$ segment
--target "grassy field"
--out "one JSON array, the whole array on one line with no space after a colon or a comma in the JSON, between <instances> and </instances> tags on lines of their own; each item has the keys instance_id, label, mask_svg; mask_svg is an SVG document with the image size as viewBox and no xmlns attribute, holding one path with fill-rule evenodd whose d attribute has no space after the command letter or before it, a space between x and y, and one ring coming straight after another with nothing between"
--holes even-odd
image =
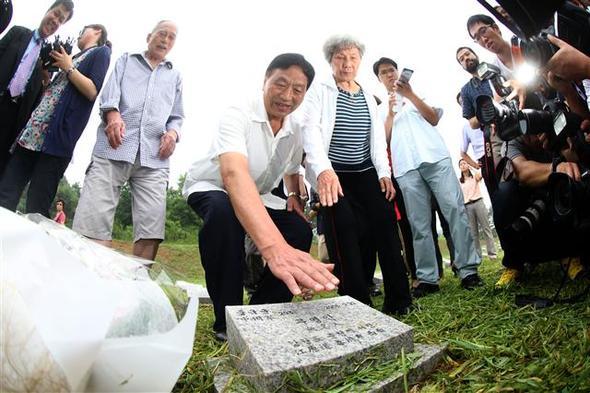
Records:
<instances>
[{"instance_id":1,"label":"grassy field","mask_svg":"<svg viewBox=\"0 0 590 393\"><path fill-rule=\"evenodd\" d=\"M461 289L458 281L448 269L441 283L441 292L416 301L417 309L400 320L414 327L415 342L448 344L448 352L439 368L422 384L408 388L412 392L572 392L590 392L590 298L571 304L559 304L539 311L530 307L518 308L514 303L515 295L524 293L551 297L559 286L562 274L558 263L550 263L537 267L523 282L506 290L496 291L493 285L499 276L501 267L500 261L484 260L480 272L486 286L470 292ZM214 340L211 329L213 315L211 306L200 305L193 355L175 387L174 392L206 392L212 389L212 375L205 363L207 359L227 353L227 348ZM163 243L158 258L172 277L202 284L204 280L196 245L174 244ZM389 366L370 363L369 367L359 370L358 375L349 376L346 381L328 390L329 392L362 391L364 385L349 382L363 380L370 385L371 378L380 379ZM588 283L584 281L567 281L562 296L572 295L582 291ZM300 384L289 384L291 391L310 392L314 390ZM129 245L117 242L117 247L129 251ZM378 296L375 300L376 307L381 306L382 298Z\"/></svg>"}]
</instances>

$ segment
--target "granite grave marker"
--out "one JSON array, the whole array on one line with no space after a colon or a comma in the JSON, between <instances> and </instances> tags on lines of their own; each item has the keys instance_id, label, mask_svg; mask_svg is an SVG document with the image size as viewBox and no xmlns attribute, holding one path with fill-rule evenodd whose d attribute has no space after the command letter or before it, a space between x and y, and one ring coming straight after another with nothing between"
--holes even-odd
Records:
<instances>
[{"instance_id":1,"label":"granite grave marker","mask_svg":"<svg viewBox=\"0 0 590 393\"><path fill-rule=\"evenodd\" d=\"M226 312L228 343L233 362L240 373L247 376L257 388L263 391L274 391L281 388L291 373L299 373L299 377L319 388L328 386L354 370L366 357L375 356L385 361L392 359L403 350L407 353L413 352L413 331L411 327L347 296L332 298L300 303L289 303L247 306L227 306Z\"/></svg>"}]
</instances>

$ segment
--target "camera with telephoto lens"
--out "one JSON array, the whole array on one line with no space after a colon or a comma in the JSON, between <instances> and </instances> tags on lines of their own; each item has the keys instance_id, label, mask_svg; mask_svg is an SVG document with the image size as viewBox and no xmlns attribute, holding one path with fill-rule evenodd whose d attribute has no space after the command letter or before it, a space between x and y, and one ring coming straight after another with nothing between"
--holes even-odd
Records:
<instances>
[{"instance_id":1,"label":"camera with telephoto lens","mask_svg":"<svg viewBox=\"0 0 590 393\"><path fill-rule=\"evenodd\" d=\"M510 140L522 135L518 115L519 111L517 101L513 100L508 101L496 102L491 96L485 95L481 95L476 98L476 116L480 124L486 126L494 124L496 134L503 140Z\"/></svg>"},{"instance_id":2,"label":"camera with telephoto lens","mask_svg":"<svg viewBox=\"0 0 590 393\"><path fill-rule=\"evenodd\" d=\"M523 234L533 231L540 221L547 208L546 195L539 195L541 194L535 196L527 209L518 217L514 220L511 226L516 233Z\"/></svg>"},{"instance_id":3,"label":"camera with telephoto lens","mask_svg":"<svg viewBox=\"0 0 590 393\"><path fill-rule=\"evenodd\" d=\"M580 164L581 180L577 182L568 175L564 173L555 172L550 175L548 183L551 214L554 222L559 222L580 230L586 230L590 228L590 172Z\"/></svg>"},{"instance_id":4,"label":"camera with telephoto lens","mask_svg":"<svg viewBox=\"0 0 590 393\"><path fill-rule=\"evenodd\" d=\"M580 137L580 130L582 119L577 115L571 112L563 102L559 100L550 101L544 105L543 110L529 109L519 110L515 101L495 102L493 97L482 95L476 98L476 116L479 122L484 125L496 124L495 130L500 139L509 141L523 135L534 135L545 133L549 142L549 150L556 151L565 146L568 137Z\"/></svg>"},{"instance_id":5,"label":"camera with telephoto lens","mask_svg":"<svg viewBox=\"0 0 590 393\"><path fill-rule=\"evenodd\" d=\"M569 1L563 0L497 0L497 4L503 9L504 14L486 0L476 0L482 5L515 34L512 40L512 57L519 64L521 57L538 66L544 66L558 49L547 40L547 33L557 36L585 54L590 56L590 14L584 9L573 4Z\"/></svg>"},{"instance_id":6,"label":"camera with telephoto lens","mask_svg":"<svg viewBox=\"0 0 590 393\"><path fill-rule=\"evenodd\" d=\"M65 41L62 42L59 35L55 36L55 37L53 42L44 42L41 48L40 53L40 58L42 63L42 67L50 72L54 72L58 70L58 67L52 65L56 61L50 54L53 50L60 51L60 47L63 47L66 53L69 55L71 54L73 48L73 44L74 40L69 36Z\"/></svg>"}]
</instances>

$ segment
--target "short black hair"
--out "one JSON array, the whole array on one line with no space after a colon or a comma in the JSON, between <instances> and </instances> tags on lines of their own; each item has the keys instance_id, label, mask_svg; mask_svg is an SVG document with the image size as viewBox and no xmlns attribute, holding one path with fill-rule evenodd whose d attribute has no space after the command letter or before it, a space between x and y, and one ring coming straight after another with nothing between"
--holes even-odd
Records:
<instances>
[{"instance_id":1,"label":"short black hair","mask_svg":"<svg viewBox=\"0 0 590 393\"><path fill-rule=\"evenodd\" d=\"M457 57L458 53L463 50L465 49L469 50L472 53L479 59L478 55L476 54L472 48L464 46L460 47L456 50L456 59L459 63L459 61Z\"/></svg>"},{"instance_id":2,"label":"short black hair","mask_svg":"<svg viewBox=\"0 0 590 393\"><path fill-rule=\"evenodd\" d=\"M69 16L66 20L66 22L70 20L73 16L74 10L74 4L72 0L56 0L49 8L47 11L48 12L60 6L61 5L63 5L66 11L69 12Z\"/></svg>"},{"instance_id":3,"label":"short black hair","mask_svg":"<svg viewBox=\"0 0 590 393\"><path fill-rule=\"evenodd\" d=\"M373 70L374 74L378 77L379 69L380 66L384 64L389 64L393 66L397 71L398 67L397 63L393 60L389 58L385 57L381 57L380 59L376 61L373 65Z\"/></svg>"},{"instance_id":4,"label":"short black hair","mask_svg":"<svg viewBox=\"0 0 590 393\"><path fill-rule=\"evenodd\" d=\"M483 24L492 26L496 25L495 21L489 16L484 14L475 14L477 15L473 15L468 19L467 24L467 30L470 37L473 38L473 37L469 31L470 27L476 24L477 23L483 23Z\"/></svg>"},{"instance_id":5,"label":"short black hair","mask_svg":"<svg viewBox=\"0 0 590 393\"><path fill-rule=\"evenodd\" d=\"M315 71L312 65L305 59L303 55L296 53L285 53L277 56L271 61L266 70L265 76L268 77L276 69L280 69L285 70L292 66L297 66L301 68L308 81L307 88L309 88L312 83L315 76Z\"/></svg>"}]
</instances>

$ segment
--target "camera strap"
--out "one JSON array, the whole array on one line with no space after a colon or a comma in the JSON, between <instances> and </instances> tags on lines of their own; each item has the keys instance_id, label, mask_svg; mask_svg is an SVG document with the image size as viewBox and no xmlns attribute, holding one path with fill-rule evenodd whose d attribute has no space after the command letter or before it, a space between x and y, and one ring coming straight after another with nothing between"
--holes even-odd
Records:
<instances>
[{"instance_id":1,"label":"camera strap","mask_svg":"<svg viewBox=\"0 0 590 393\"><path fill-rule=\"evenodd\" d=\"M590 293L590 280L584 290L577 294L567 298L560 299L559 296L565 285L568 278L567 271L571 262L571 259L566 267L562 266L562 279L556 292L551 299L537 296L520 294L515 296L515 304L520 307L528 306L529 305L535 308L540 309L553 306L555 304L573 304L587 297Z\"/></svg>"},{"instance_id":2,"label":"camera strap","mask_svg":"<svg viewBox=\"0 0 590 393\"><path fill-rule=\"evenodd\" d=\"M494 162L493 152L491 138L491 125L485 125L482 130L484 137L484 156L482 172L486 174L486 186L490 195L496 191L498 187L498 180L496 174L496 170Z\"/></svg>"}]
</instances>

